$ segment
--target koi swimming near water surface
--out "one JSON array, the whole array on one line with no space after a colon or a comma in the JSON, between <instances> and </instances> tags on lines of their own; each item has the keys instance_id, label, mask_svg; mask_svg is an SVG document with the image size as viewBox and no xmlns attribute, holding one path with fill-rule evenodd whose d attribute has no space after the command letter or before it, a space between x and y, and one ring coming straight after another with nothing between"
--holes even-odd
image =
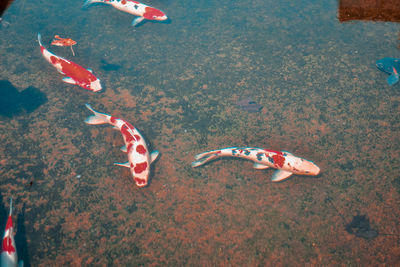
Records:
<instances>
[{"instance_id":1,"label":"koi swimming near water surface","mask_svg":"<svg viewBox=\"0 0 400 267\"><path fill-rule=\"evenodd\" d=\"M123 119L114 117L110 115L96 111L87 103L86 106L94 115L89 116L85 121L88 124L96 125L101 124L111 124L116 129L121 131L125 144L121 149L122 151L127 153L128 157L128 162L122 163L114 163L117 165L130 168L134 181L138 187L144 187L148 185L150 170L150 164L158 157L159 153L158 151L149 152L147 145L143 137L137 129L128 122Z\"/></svg>"},{"instance_id":2,"label":"koi swimming near water surface","mask_svg":"<svg viewBox=\"0 0 400 267\"><path fill-rule=\"evenodd\" d=\"M117 9L133 15L139 16L132 21L132 26L136 26L140 23L145 20L164 21L168 19L165 13L153 7L151 7L137 1L131 0L87 0L82 7L85 8L94 3L102 3L110 5Z\"/></svg>"},{"instance_id":3,"label":"koi swimming near water surface","mask_svg":"<svg viewBox=\"0 0 400 267\"><path fill-rule=\"evenodd\" d=\"M73 56L75 56L74 50L73 50L72 46L76 44L77 42L69 38L62 38L58 35L55 35L53 41L52 39L51 45L60 46L69 46L71 49Z\"/></svg>"},{"instance_id":4,"label":"koi swimming near water surface","mask_svg":"<svg viewBox=\"0 0 400 267\"><path fill-rule=\"evenodd\" d=\"M295 156L289 152L269 150L260 148L246 147L230 147L201 153L195 156L195 160L192 164L192 167L197 167L217 158L224 157L237 157L247 159L253 161L254 163L253 167L257 169L265 169L271 167L277 169L274 173L271 179L274 182L279 182L289 178L292 174L303 175L310 175L315 176L320 173L320 168L312 162L308 160Z\"/></svg>"}]
</instances>

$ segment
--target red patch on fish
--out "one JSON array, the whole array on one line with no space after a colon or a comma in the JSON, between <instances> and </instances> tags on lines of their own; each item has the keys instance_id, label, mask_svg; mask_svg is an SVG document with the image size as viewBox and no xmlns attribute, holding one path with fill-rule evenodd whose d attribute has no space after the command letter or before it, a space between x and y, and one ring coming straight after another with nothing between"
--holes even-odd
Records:
<instances>
[{"instance_id":1,"label":"red patch on fish","mask_svg":"<svg viewBox=\"0 0 400 267\"><path fill-rule=\"evenodd\" d=\"M135 177L134 178L134 179L136 183L138 186L142 186L146 185L146 180L144 179L139 178Z\"/></svg>"},{"instance_id":2,"label":"red patch on fish","mask_svg":"<svg viewBox=\"0 0 400 267\"><path fill-rule=\"evenodd\" d=\"M90 83L97 80L97 78L89 71L77 64L63 59L58 58L54 56L50 56L50 60L52 64L60 64L61 66L61 70L66 76L71 78L75 81L79 83L81 85L86 85L86 87L89 87Z\"/></svg>"},{"instance_id":3,"label":"red patch on fish","mask_svg":"<svg viewBox=\"0 0 400 267\"><path fill-rule=\"evenodd\" d=\"M139 174L146 170L147 168L147 164L148 166L147 162L144 162L136 164L134 168L134 172L137 174Z\"/></svg>"},{"instance_id":4,"label":"red patch on fish","mask_svg":"<svg viewBox=\"0 0 400 267\"><path fill-rule=\"evenodd\" d=\"M12 244L12 241L10 237L6 237L3 239L3 243L2 245L3 251L5 251L9 253L10 254L15 252L16 251Z\"/></svg>"},{"instance_id":5,"label":"red patch on fish","mask_svg":"<svg viewBox=\"0 0 400 267\"><path fill-rule=\"evenodd\" d=\"M277 151L265 149L263 150L269 153L272 153L280 155L284 154L280 151Z\"/></svg>"},{"instance_id":6,"label":"red patch on fish","mask_svg":"<svg viewBox=\"0 0 400 267\"><path fill-rule=\"evenodd\" d=\"M134 139L134 138L128 130L129 130L127 126L124 124L121 128L121 132L125 138L126 142L128 143L135 140Z\"/></svg>"},{"instance_id":7,"label":"red patch on fish","mask_svg":"<svg viewBox=\"0 0 400 267\"><path fill-rule=\"evenodd\" d=\"M10 215L7 221L5 231L6 231L11 228L13 227L12 217Z\"/></svg>"},{"instance_id":8,"label":"red patch on fish","mask_svg":"<svg viewBox=\"0 0 400 267\"><path fill-rule=\"evenodd\" d=\"M274 155L272 157L275 164L281 168L282 168L285 162L285 157L282 156L282 153Z\"/></svg>"},{"instance_id":9,"label":"red patch on fish","mask_svg":"<svg viewBox=\"0 0 400 267\"><path fill-rule=\"evenodd\" d=\"M129 123L130 122L125 122L128 128L133 129L134 129L134 126Z\"/></svg>"},{"instance_id":10,"label":"red patch on fish","mask_svg":"<svg viewBox=\"0 0 400 267\"><path fill-rule=\"evenodd\" d=\"M139 135L135 135L133 136L137 139L135 140L138 141L141 139Z\"/></svg>"},{"instance_id":11,"label":"red patch on fish","mask_svg":"<svg viewBox=\"0 0 400 267\"><path fill-rule=\"evenodd\" d=\"M140 154L143 154L144 155L147 151L143 145L139 145L136 147L136 151Z\"/></svg>"},{"instance_id":12,"label":"red patch on fish","mask_svg":"<svg viewBox=\"0 0 400 267\"><path fill-rule=\"evenodd\" d=\"M126 4L126 0L122 0L121 3L121 4L125 5Z\"/></svg>"},{"instance_id":13,"label":"red patch on fish","mask_svg":"<svg viewBox=\"0 0 400 267\"><path fill-rule=\"evenodd\" d=\"M81 83L89 83L98 79L90 72L84 68L72 62L68 62L63 60L59 60L61 61L62 70L65 75L72 78L76 81L80 82Z\"/></svg>"},{"instance_id":14,"label":"red patch on fish","mask_svg":"<svg viewBox=\"0 0 400 267\"><path fill-rule=\"evenodd\" d=\"M154 19L154 15L156 17L160 17L164 16L164 13L161 11L152 7L146 7L145 9L145 13L143 15L144 18L150 20Z\"/></svg>"},{"instance_id":15,"label":"red patch on fish","mask_svg":"<svg viewBox=\"0 0 400 267\"><path fill-rule=\"evenodd\" d=\"M58 63L59 62L58 58L54 56L50 56L51 63L54 64Z\"/></svg>"},{"instance_id":16,"label":"red patch on fish","mask_svg":"<svg viewBox=\"0 0 400 267\"><path fill-rule=\"evenodd\" d=\"M127 151L128 153L131 149L133 145L132 143L129 143L127 147Z\"/></svg>"},{"instance_id":17,"label":"red patch on fish","mask_svg":"<svg viewBox=\"0 0 400 267\"><path fill-rule=\"evenodd\" d=\"M116 123L116 118L112 116L111 115L110 122L112 123Z\"/></svg>"}]
</instances>

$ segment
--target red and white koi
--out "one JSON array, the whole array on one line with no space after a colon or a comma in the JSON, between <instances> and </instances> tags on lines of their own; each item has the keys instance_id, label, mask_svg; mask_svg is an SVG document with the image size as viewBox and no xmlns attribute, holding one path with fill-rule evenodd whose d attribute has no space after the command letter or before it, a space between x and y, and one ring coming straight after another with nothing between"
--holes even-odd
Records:
<instances>
[{"instance_id":1,"label":"red and white koi","mask_svg":"<svg viewBox=\"0 0 400 267\"><path fill-rule=\"evenodd\" d=\"M120 149L128 154L128 162L122 163L113 163L120 166L131 168L130 169L137 187L145 187L148 183L150 168L150 164L158 157L159 153L158 151L149 152L146 142L138 130L128 122L123 119L114 117L110 115L95 111L88 103L86 106L94 115L89 116L85 121L88 124L96 125L99 124L110 124L114 126L114 128L120 130L124 140L125 145Z\"/></svg>"},{"instance_id":2,"label":"red and white koi","mask_svg":"<svg viewBox=\"0 0 400 267\"><path fill-rule=\"evenodd\" d=\"M168 19L167 15L164 12L153 7L151 7L137 1L131 0L86 0L82 7L85 8L94 3L102 3L110 5L117 9L131 14L137 16L139 16L132 21L132 26L137 26L141 22L146 19L147 20L164 21Z\"/></svg>"},{"instance_id":3,"label":"red and white koi","mask_svg":"<svg viewBox=\"0 0 400 267\"><path fill-rule=\"evenodd\" d=\"M71 61L58 56L50 52L42 45L41 40L41 36L42 35L38 34L38 40L43 57L51 64L56 68L59 73L66 76L62 80L67 83L77 85L81 87L90 91L97 92L102 90L102 87L100 81L92 72L92 70L83 68L83 67Z\"/></svg>"},{"instance_id":4,"label":"red and white koi","mask_svg":"<svg viewBox=\"0 0 400 267\"><path fill-rule=\"evenodd\" d=\"M12 217L12 199L10 199L10 209L8 219L6 225L5 232L3 238L2 245L1 260L1 264L0 266L5 267L9 267L20 266L24 265L22 261L18 262L18 258L17 253L16 246L14 238L14 229Z\"/></svg>"},{"instance_id":5,"label":"red and white koi","mask_svg":"<svg viewBox=\"0 0 400 267\"><path fill-rule=\"evenodd\" d=\"M153 7L151 7L137 1L131 0L87 0L83 5L83 9L93 3L102 3L110 5L117 9L131 14L137 16L139 16L132 21L132 27L137 25L144 20L148 20L163 21L168 19L165 13Z\"/></svg>"},{"instance_id":6,"label":"red and white koi","mask_svg":"<svg viewBox=\"0 0 400 267\"><path fill-rule=\"evenodd\" d=\"M289 152L269 150L260 148L246 147L232 147L209 151L199 154L195 156L196 161L192 162L192 167L197 167L217 158L224 157L238 157L250 160L254 162L253 167L257 169L265 169L271 167L277 169L274 173L271 179L273 182L277 182L285 180L293 174L302 175L310 175L315 176L320 173L320 168L312 162L308 160L295 156Z\"/></svg>"}]
</instances>

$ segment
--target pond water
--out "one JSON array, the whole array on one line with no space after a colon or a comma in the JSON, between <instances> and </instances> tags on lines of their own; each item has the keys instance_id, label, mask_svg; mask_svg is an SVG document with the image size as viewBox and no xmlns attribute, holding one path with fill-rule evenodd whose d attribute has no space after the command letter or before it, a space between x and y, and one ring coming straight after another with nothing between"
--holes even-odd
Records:
<instances>
[{"instance_id":1,"label":"pond water","mask_svg":"<svg viewBox=\"0 0 400 267\"><path fill-rule=\"evenodd\" d=\"M133 16L106 5L94 5L82 10L83 1L16 0L3 16L0 44L0 74L2 102L11 108L0 115L0 227L5 228L9 197L13 197L15 204L16 240L19 256L29 266L264 266L345 265L358 266L387 264L394 267L400 256L400 160L400 84L389 86L386 81L388 75L378 70L375 61L384 57L399 57L398 40L399 25L395 23L373 22L338 22L336 1L212 1L187 1L153 0L145 3L165 11L170 19L166 22L145 22L137 27L131 27ZM227 158L196 168L190 167L195 155L204 151L233 146L245 146L287 151L316 163L322 170L317 177L295 175L279 183L270 182L274 169L256 170L249 161ZM89 126L83 121L91 114L85 107L85 102L100 111L126 120L139 129L151 148L160 151L160 158L152 164L151 182L147 188L137 188L129 171L112 163L126 161L126 155L118 149L124 144L120 133L109 126ZM40 31L44 46L52 52L93 70L106 90L94 93L62 81L62 76L42 57L37 40ZM370 239L345 231L355 216L365 216L378 235ZM75 40L73 57L69 47L50 46L54 34ZM242 108L237 103L248 98L263 107L254 113ZM19 97L26 88L34 88L34 95L23 100L31 109L22 108ZM11 95L5 88L14 88Z\"/></svg>"}]
</instances>

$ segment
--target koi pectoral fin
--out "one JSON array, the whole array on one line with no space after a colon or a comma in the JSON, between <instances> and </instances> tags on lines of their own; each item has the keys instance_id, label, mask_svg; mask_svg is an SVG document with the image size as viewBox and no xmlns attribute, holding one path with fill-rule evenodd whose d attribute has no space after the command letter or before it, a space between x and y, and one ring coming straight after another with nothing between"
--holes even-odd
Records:
<instances>
[{"instance_id":1,"label":"koi pectoral fin","mask_svg":"<svg viewBox=\"0 0 400 267\"><path fill-rule=\"evenodd\" d=\"M387 81L389 85L393 85L399 81L399 75L398 73L394 73L388 77Z\"/></svg>"},{"instance_id":2,"label":"koi pectoral fin","mask_svg":"<svg viewBox=\"0 0 400 267\"><path fill-rule=\"evenodd\" d=\"M127 153L127 149L126 145L123 146L119 149L123 152Z\"/></svg>"},{"instance_id":3,"label":"koi pectoral fin","mask_svg":"<svg viewBox=\"0 0 400 267\"><path fill-rule=\"evenodd\" d=\"M62 79L65 83L74 84L75 86L76 82L76 81L69 77L65 77Z\"/></svg>"},{"instance_id":4,"label":"koi pectoral fin","mask_svg":"<svg viewBox=\"0 0 400 267\"><path fill-rule=\"evenodd\" d=\"M269 168L269 166L258 163L254 163L253 166L253 168L258 169L260 170Z\"/></svg>"},{"instance_id":5,"label":"koi pectoral fin","mask_svg":"<svg viewBox=\"0 0 400 267\"><path fill-rule=\"evenodd\" d=\"M159 151L155 150L156 151L152 151L150 155L150 163L154 162L157 158L159 155Z\"/></svg>"},{"instance_id":6,"label":"koi pectoral fin","mask_svg":"<svg viewBox=\"0 0 400 267\"><path fill-rule=\"evenodd\" d=\"M278 171L275 171L271 179L271 181L275 182L279 182L284 180L291 176L293 173L289 171L280 170L276 170Z\"/></svg>"},{"instance_id":7,"label":"koi pectoral fin","mask_svg":"<svg viewBox=\"0 0 400 267\"><path fill-rule=\"evenodd\" d=\"M135 27L136 26L144 20L144 17L139 17L135 18L132 22L132 26Z\"/></svg>"},{"instance_id":8,"label":"koi pectoral fin","mask_svg":"<svg viewBox=\"0 0 400 267\"><path fill-rule=\"evenodd\" d=\"M124 167L130 168L130 166L129 162L124 162L126 163L114 163L114 165L116 165Z\"/></svg>"}]
</instances>

